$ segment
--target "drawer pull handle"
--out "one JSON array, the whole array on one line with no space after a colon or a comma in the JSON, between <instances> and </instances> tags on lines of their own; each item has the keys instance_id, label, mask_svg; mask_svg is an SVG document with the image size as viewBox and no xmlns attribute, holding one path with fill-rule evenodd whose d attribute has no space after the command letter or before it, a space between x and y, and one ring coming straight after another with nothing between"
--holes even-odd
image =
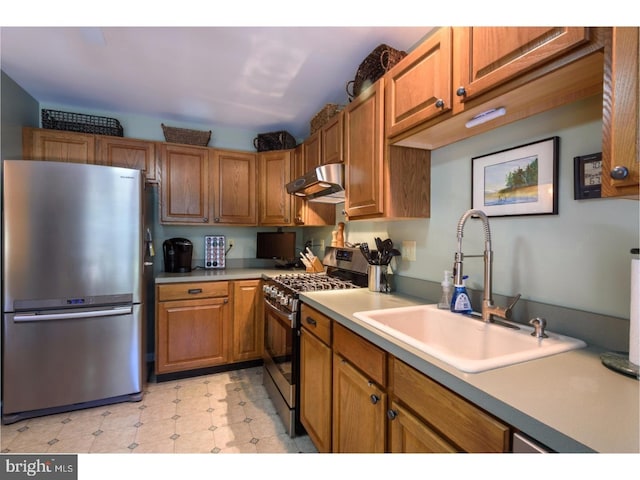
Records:
<instances>
[{"instance_id":1,"label":"drawer pull handle","mask_svg":"<svg viewBox=\"0 0 640 480\"><path fill-rule=\"evenodd\" d=\"M307 323L311 325L316 326L318 322L311 317L307 317L306 320Z\"/></svg>"},{"instance_id":2,"label":"drawer pull handle","mask_svg":"<svg viewBox=\"0 0 640 480\"><path fill-rule=\"evenodd\" d=\"M191 294L199 294L203 292L202 288L194 288L192 289L188 289L188 293Z\"/></svg>"}]
</instances>

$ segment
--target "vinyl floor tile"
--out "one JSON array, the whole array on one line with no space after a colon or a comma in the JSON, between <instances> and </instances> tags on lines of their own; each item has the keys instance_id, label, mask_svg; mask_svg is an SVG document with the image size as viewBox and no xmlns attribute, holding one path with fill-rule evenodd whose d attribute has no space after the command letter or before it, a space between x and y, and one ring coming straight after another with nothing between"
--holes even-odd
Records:
<instances>
[{"instance_id":1,"label":"vinyl floor tile","mask_svg":"<svg viewBox=\"0 0 640 480\"><path fill-rule=\"evenodd\" d=\"M259 453L315 453L316 449L307 436L289 438L262 383L262 367L256 367L159 383L148 383L142 401L116 404L28 419L9 425L2 425L0 432L0 452L5 453Z\"/></svg>"}]
</instances>

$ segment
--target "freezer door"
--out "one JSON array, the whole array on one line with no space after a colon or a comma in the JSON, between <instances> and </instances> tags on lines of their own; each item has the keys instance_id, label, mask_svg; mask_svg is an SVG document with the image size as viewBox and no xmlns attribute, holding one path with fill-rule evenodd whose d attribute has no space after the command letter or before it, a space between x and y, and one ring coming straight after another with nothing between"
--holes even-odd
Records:
<instances>
[{"instance_id":1,"label":"freezer door","mask_svg":"<svg viewBox=\"0 0 640 480\"><path fill-rule=\"evenodd\" d=\"M140 302L143 245L142 228L142 179L139 171L113 167L55 162L6 160L4 164L4 283L4 312L26 309L53 308L111 303L122 301Z\"/></svg>"},{"instance_id":2,"label":"freezer door","mask_svg":"<svg viewBox=\"0 0 640 480\"><path fill-rule=\"evenodd\" d=\"M5 314L3 319L4 357L2 367L3 416L21 412L46 409L84 403L140 393L143 387L143 343L140 304L106 309L86 310L84 318L73 312L67 317L60 313L56 319L47 314L41 320L36 316Z\"/></svg>"}]
</instances>

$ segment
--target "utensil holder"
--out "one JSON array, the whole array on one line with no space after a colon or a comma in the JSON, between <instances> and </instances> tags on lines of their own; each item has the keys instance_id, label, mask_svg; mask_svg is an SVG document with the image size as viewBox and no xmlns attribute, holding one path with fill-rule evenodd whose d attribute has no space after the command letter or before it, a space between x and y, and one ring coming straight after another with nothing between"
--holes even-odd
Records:
<instances>
[{"instance_id":1,"label":"utensil holder","mask_svg":"<svg viewBox=\"0 0 640 480\"><path fill-rule=\"evenodd\" d=\"M368 267L368 289L373 292L391 293L392 288L388 271L388 265L370 265Z\"/></svg>"}]
</instances>

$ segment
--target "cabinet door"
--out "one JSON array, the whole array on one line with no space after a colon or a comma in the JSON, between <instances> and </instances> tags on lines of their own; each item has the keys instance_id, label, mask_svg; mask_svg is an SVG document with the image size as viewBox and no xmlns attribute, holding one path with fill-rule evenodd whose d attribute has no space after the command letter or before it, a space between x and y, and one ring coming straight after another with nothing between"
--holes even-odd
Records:
<instances>
[{"instance_id":1,"label":"cabinet door","mask_svg":"<svg viewBox=\"0 0 640 480\"><path fill-rule=\"evenodd\" d=\"M249 152L243 152L219 150L213 150L213 167L210 174L210 182L215 212L212 223L244 225L256 225L257 221L256 206L256 155Z\"/></svg>"},{"instance_id":2,"label":"cabinet door","mask_svg":"<svg viewBox=\"0 0 640 480\"><path fill-rule=\"evenodd\" d=\"M297 196L291 196L293 208L293 222L295 225L312 226L320 226L335 225L336 221L336 209L335 205L315 202L309 202ZM300 144L292 151L293 161L293 177L297 178L305 173L304 168L304 145Z\"/></svg>"},{"instance_id":3,"label":"cabinet door","mask_svg":"<svg viewBox=\"0 0 640 480\"><path fill-rule=\"evenodd\" d=\"M23 155L25 159L36 160L56 161L74 163L87 163L91 164L95 162L95 135L46 129L38 129L25 127L23 130Z\"/></svg>"},{"instance_id":4,"label":"cabinet door","mask_svg":"<svg viewBox=\"0 0 640 480\"><path fill-rule=\"evenodd\" d=\"M391 402L390 414L389 445L389 449L390 453L455 453L459 451L425 423L395 402Z\"/></svg>"},{"instance_id":5,"label":"cabinet door","mask_svg":"<svg viewBox=\"0 0 640 480\"><path fill-rule=\"evenodd\" d=\"M264 320L261 284L261 280L247 280L243 281L235 281L233 285L233 331L231 347L231 361L244 361L262 358L264 333Z\"/></svg>"},{"instance_id":6,"label":"cabinet door","mask_svg":"<svg viewBox=\"0 0 640 480\"><path fill-rule=\"evenodd\" d=\"M227 363L228 349L225 333L225 327L228 322L229 310L228 297L206 299L163 302L158 303L156 334L156 373L160 374L206 367Z\"/></svg>"},{"instance_id":7,"label":"cabinet door","mask_svg":"<svg viewBox=\"0 0 640 480\"><path fill-rule=\"evenodd\" d=\"M300 420L314 444L320 453L331 453L332 377L332 349L311 333L306 328L302 328L300 335Z\"/></svg>"},{"instance_id":8,"label":"cabinet door","mask_svg":"<svg viewBox=\"0 0 640 480\"><path fill-rule=\"evenodd\" d=\"M259 224L279 226L293 224L292 213L292 196L286 192L286 184L292 179L291 150L264 152L259 155Z\"/></svg>"},{"instance_id":9,"label":"cabinet door","mask_svg":"<svg viewBox=\"0 0 640 480\"><path fill-rule=\"evenodd\" d=\"M392 372L391 376L393 393L404 404L408 406L428 424L448 438L452 445L456 445L463 451L471 453L494 453L507 452L509 448L510 431L509 427L468 401L444 387L412 367L394 358L391 364Z\"/></svg>"},{"instance_id":10,"label":"cabinet door","mask_svg":"<svg viewBox=\"0 0 640 480\"><path fill-rule=\"evenodd\" d=\"M640 72L639 59L640 27L613 27L612 38L605 51L605 71L603 95L603 111L602 196L609 197L633 195L637 198L639 193L638 186L640 182L640 157L639 80ZM622 177L614 178L617 171L623 173Z\"/></svg>"},{"instance_id":11,"label":"cabinet door","mask_svg":"<svg viewBox=\"0 0 640 480\"><path fill-rule=\"evenodd\" d=\"M107 136L96 136L96 163L104 165L114 166L140 170L144 173L146 181L152 183L157 181L156 162L156 151L154 142L141 140Z\"/></svg>"},{"instance_id":12,"label":"cabinet door","mask_svg":"<svg viewBox=\"0 0 640 480\"><path fill-rule=\"evenodd\" d=\"M454 111L462 111L463 103L497 86L562 54L588 40L588 29L584 27L457 27L454 31L454 88L456 92Z\"/></svg>"},{"instance_id":13,"label":"cabinet door","mask_svg":"<svg viewBox=\"0 0 640 480\"><path fill-rule=\"evenodd\" d=\"M386 395L378 386L363 375L341 356L334 354L333 367L333 453L384 453L386 439L385 430L385 418Z\"/></svg>"},{"instance_id":14,"label":"cabinet door","mask_svg":"<svg viewBox=\"0 0 640 480\"><path fill-rule=\"evenodd\" d=\"M209 180L209 150L205 148L194 147L170 144L160 144L160 162L161 170L160 205L161 222L182 224L189 223L208 223L210 215Z\"/></svg>"},{"instance_id":15,"label":"cabinet door","mask_svg":"<svg viewBox=\"0 0 640 480\"><path fill-rule=\"evenodd\" d=\"M378 216L383 213L383 131L384 127L383 102L383 77L377 81L374 85L359 95L344 111L346 188L345 194L346 198L345 211L350 218Z\"/></svg>"},{"instance_id":16,"label":"cabinet door","mask_svg":"<svg viewBox=\"0 0 640 480\"><path fill-rule=\"evenodd\" d=\"M322 128L320 132L321 136L321 164L339 163L344 161L343 146L343 123L344 113L340 112L328 121Z\"/></svg>"},{"instance_id":17,"label":"cabinet door","mask_svg":"<svg viewBox=\"0 0 640 480\"><path fill-rule=\"evenodd\" d=\"M299 173L302 175L310 171L321 164L322 149L321 148L321 131L318 131L303 141L303 170Z\"/></svg>"},{"instance_id":18,"label":"cabinet door","mask_svg":"<svg viewBox=\"0 0 640 480\"><path fill-rule=\"evenodd\" d=\"M392 137L405 131L452 108L452 75L451 71L452 53L452 29L448 27L442 27L429 37L420 45L386 74L385 79L385 99L386 137Z\"/></svg>"}]
</instances>

